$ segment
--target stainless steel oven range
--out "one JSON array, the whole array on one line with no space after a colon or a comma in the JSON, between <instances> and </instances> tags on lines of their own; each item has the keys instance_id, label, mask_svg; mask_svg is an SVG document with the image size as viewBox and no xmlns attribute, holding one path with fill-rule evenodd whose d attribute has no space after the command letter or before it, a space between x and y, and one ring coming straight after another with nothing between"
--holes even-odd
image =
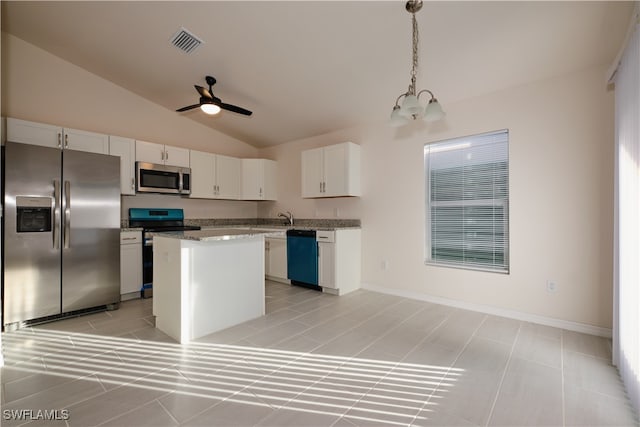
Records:
<instances>
[{"instance_id":1,"label":"stainless steel oven range","mask_svg":"<svg viewBox=\"0 0 640 427\"><path fill-rule=\"evenodd\" d=\"M156 232L199 230L200 226L194 226L184 225L184 216L183 209L143 208L129 208L129 227L134 228L143 228L143 286L141 292L142 298L148 298L152 296L153 270L153 233Z\"/></svg>"}]
</instances>

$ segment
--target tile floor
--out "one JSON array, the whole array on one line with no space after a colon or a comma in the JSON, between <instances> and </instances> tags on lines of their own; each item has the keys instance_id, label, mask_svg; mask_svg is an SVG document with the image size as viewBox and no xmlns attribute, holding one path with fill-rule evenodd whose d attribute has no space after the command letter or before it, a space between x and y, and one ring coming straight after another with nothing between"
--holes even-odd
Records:
<instances>
[{"instance_id":1,"label":"tile floor","mask_svg":"<svg viewBox=\"0 0 640 427\"><path fill-rule=\"evenodd\" d=\"M182 346L154 328L150 299L124 302L119 310L89 315L4 334L2 341L6 365L1 372L2 425L107 426L400 426L404 425L509 426L638 425L611 360L610 341L601 338L363 290L339 297L272 282L266 282L267 315Z\"/></svg>"}]
</instances>

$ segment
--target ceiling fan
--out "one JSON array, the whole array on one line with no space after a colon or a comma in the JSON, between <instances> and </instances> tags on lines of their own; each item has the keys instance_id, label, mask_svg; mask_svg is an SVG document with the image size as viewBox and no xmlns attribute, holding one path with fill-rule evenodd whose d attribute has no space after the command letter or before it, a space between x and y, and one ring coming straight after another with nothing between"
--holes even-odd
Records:
<instances>
[{"instance_id":1,"label":"ceiling fan","mask_svg":"<svg viewBox=\"0 0 640 427\"><path fill-rule=\"evenodd\" d=\"M201 86L195 85L194 86L200 96L199 103L177 109L176 112L181 112L200 107L203 112L210 115L215 115L222 109L248 116L252 116L252 111L230 104L223 103L221 99L213 95L212 87L216 82L216 78L207 75L205 79L209 87L208 89Z\"/></svg>"}]
</instances>

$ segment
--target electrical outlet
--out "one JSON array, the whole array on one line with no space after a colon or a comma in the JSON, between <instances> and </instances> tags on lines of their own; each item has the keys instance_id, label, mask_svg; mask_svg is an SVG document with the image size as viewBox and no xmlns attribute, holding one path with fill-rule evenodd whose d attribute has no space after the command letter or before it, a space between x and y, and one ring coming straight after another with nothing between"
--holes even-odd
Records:
<instances>
[{"instance_id":1,"label":"electrical outlet","mask_svg":"<svg viewBox=\"0 0 640 427\"><path fill-rule=\"evenodd\" d=\"M389 265L388 260L382 260L380 264L381 270L385 271L388 270Z\"/></svg>"},{"instance_id":2,"label":"electrical outlet","mask_svg":"<svg viewBox=\"0 0 640 427\"><path fill-rule=\"evenodd\" d=\"M552 293L556 292L557 288L557 283L551 280L548 280L546 284L546 286L547 292Z\"/></svg>"},{"instance_id":3,"label":"electrical outlet","mask_svg":"<svg viewBox=\"0 0 640 427\"><path fill-rule=\"evenodd\" d=\"M335 218L339 217L339 208L335 207L337 208L334 208L334 217L337 217Z\"/></svg>"}]
</instances>

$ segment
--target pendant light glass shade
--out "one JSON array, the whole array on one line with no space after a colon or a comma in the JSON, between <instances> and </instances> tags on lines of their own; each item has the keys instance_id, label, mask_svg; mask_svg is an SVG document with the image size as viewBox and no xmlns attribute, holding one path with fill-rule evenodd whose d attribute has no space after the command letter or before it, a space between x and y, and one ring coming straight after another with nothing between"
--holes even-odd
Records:
<instances>
[{"instance_id":1,"label":"pendant light glass shade","mask_svg":"<svg viewBox=\"0 0 640 427\"><path fill-rule=\"evenodd\" d=\"M445 113L442 108L437 99L433 98L429 102L425 110L423 120L426 122L431 122L439 120L445 117Z\"/></svg>"},{"instance_id":2,"label":"pendant light glass shade","mask_svg":"<svg viewBox=\"0 0 640 427\"><path fill-rule=\"evenodd\" d=\"M201 110L205 113L210 115L214 115L220 112L221 108L217 105L210 103L205 103L200 106Z\"/></svg>"},{"instance_id":3,"label":"pendant light glass shade","mask_svg":"<svg viewBox=\"0 0 640 427\"><path fill-rule=\"evenodd\" d=\"M400 112L401 108L397 105L393 108L390 119L389 124L392 127L399 127L404 125L408 123L409 120L405 117L402 116Z\"/></svg>"},{"instance_id":4,"label":"pendant light glass shade","mask_svg":"<svg viewBox=\"0 0 640 427\"><path fill-rule=\"evenodd\" d=\"M404 117L410 118L414 118L416 116L421 116L423 112L423 108L420 104L417 97L414 95L409 95L405 97L400 110L400 114Z\"/></svg>"}]
</instances>

